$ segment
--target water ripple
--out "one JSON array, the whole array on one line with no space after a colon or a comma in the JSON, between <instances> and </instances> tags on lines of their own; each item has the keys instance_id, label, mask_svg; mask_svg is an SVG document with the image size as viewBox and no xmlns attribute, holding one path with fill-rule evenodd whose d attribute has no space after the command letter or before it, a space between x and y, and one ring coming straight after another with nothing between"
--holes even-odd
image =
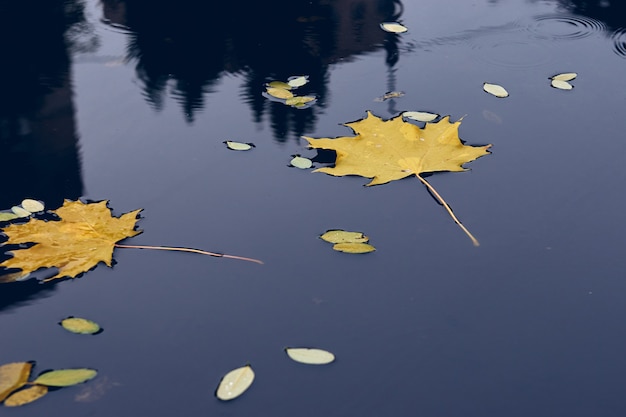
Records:
<instances>
[{"instance_id":1,"label":"water ripple","mask_svg":"<svg viewBox=\"0 0 626 417\"><path fill-rule=\"evenodd\" d=\"M623 58L626 58L626 28L621 28L614 31L611 35L611 39L613 42L613 48L614 52Z\"/></svg>"},{"instance_id":2,"label":"water ripple","mask_svg":"<svg viewBox=\"0 0 626 417\"><path fill-rule=\"evenodd\" d=\"M573 40L588 37L606 30L605 24L598 20L589 17L576 15L542 15L534 17L534 21L528 28L537 38L551 40Z\"/></svg>"}]
</instances>

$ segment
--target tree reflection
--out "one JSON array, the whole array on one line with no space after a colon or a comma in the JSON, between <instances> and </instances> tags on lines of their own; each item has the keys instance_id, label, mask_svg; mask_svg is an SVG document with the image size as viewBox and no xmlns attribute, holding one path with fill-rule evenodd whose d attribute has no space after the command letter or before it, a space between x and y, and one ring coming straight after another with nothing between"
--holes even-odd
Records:
<instances>
[{"instance_id":1,"label":"tree reflection","mask_svg":"<svg viewBox=\"0 0 626 417\"><path fill-rule=\"evenodd\" d=\"M192 0L182 0L164 7L147 0L103 0L105 18L111 25L121 25L129 30L128 57L135 65L146 99L157 109L161 108L165 94L171 93L180 104L187 120L192 123L197 112L204 107L204 100L224 74L240 74L245 81L240 96L250 106L255 121L260 122L267 116L277 139L283 140L290 135L300 135L314 126L319 112L326 106L329 65L348 60L357 55L385 48L396 54L387 61L392 66L397 59L396 36L387 34L378 28L381 21L398 20L401 8L400 0L351 0L295 2L291 0L279 0L272 2L220 2L217 7ZM262 95L265 83L272 80L284 80L293 75L310 75L310 83L305 87L318 98L316 105L305 109L295 109L268 101Z\"/></svg>"}]
</instances>

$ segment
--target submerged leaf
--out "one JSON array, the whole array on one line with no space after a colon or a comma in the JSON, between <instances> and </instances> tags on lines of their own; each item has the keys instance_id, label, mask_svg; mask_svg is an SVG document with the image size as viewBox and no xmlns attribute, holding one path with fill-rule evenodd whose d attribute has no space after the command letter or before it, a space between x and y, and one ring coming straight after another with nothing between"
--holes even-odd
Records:
<instances>
[{"instance_id":1,"label":"submerged leaf","mask_svg":"<svg viewBox=\"0 0 626 417\"><path fill-rule=\"evenodd\" d=\"M221 400L226 401L234 399L244 393L251 385L255 377L252 367L248 365L243 367L235 369L227 373L221 380L216 392L216 396Z\"/></svg>"},{"instance_id":2,"label":"submerged leaf","mask_svg":"<svg viewBox=\"0 0 626 417\"><path fill-rule=\"evenodd\" d=\"M308 364L316 365L329 364L335 360L335 356L330 352L321 349L309 348L287 348L286 352L291 359L297 362Z\"/></svg>"},{"instance_id":3,"label":"submerged leaf","mask_svg":"<svg viewBox=\"0 0 626 417\"><path fill-rule=\"evenodd\" d=\"M288 84L290 87L297 88L304 85L308 83L308 76L292 76L294 77L289 77L287 85Z\"/></svg>"},{"instance_id":4,"label":"submerged leaf","mask_svg":"<svg viewBox=\"0 0 626 417\"><path fill-rule=\"evenodd\" d=\"M319 237L326 242L333 243L366 243L370 239L361 232L354 232L337 229L331 229L326 232Z\"/></svg>"},{"instance_id":5,"label":"submerged leaf","mask_svg":"<svg viewBox=\"0 0 626 417\"><path fill-rule=\"evenodd\" d=\"M49 371L38 376L33 383L43 385L57 387L64 387L76 385L93 379L97 374L97 370L86 368L78 368L76 369L65 369Z\"/></svg>"},{"instance_id":6,"label":"submerged leaf","mask_svg":"<svg viewBox=\"0 0 626 417\"><path fill-rule=\"evenodd\" d=\"M0 403L12 392L26 384L28 380L32 367L32 363L28 362L17 362L5 364L0 366Z\"/></svg>"},{"instance_id":7,"label":"submerged leaf","mask_svg":"<svg viewBox=\"0 0 626 417\"><path fill-rule=\"evenodd\" d=\"M565 73L557 74L549 78L553 79L551 80L566 81L570 81L576 78L577 77L577 73L569 72L571 73Z\"/></svg>"},{"instance_id":8,"label":"submerged leaf","mask_svg":"<svg viewBox=\"0 0 626 417\"><path fill-rule=\"evenodd\" d=\"M441 116L438 114L428 112L412 111L407 111L402 113L403 117L422 122L430 122Z\"/></svg>"},{"instance_id":9,"label":"submerged leaf","mask_svg":"<svg viewBox=\"0 0 626 417\"><path fill-rule=\"evenodd\" d=\"M380 27L384 30L388 32L395 33L403 33L408 31L408 28L397 22L386 22L380 24Z\"/></svg>"},{"instance_id":10,"label":"submerged leaf","mask_svg":"<svg viewBox=\"0 0 626 417\"><path fill-rule=\"evenodd\" d=\"M270 96L281 99L286 99L294 97L293 93L283 88L268 87L267 86L266 91Z\"/></svg>"},{"instance_id":11,"label":"submerged leaf","mask_svg":"<svg viewBox=\"0 0 626 417\"><path fill-rule=\"evenodd\" d=\"M239 151L245 151L249 150L254 147L255 147L255 145L251 143L244 143L232 141L226 141L224 142L229 149Z\"/></svg>"},{"instance_id":12,"label":"submerged leaf","mask_svg":"<svg viewBox=\"0 0 626 417\"><path fill-rule=\"evenodd\" d=\"M65 329L73 333L82 334L93 334L101 332L101 327L93 321L87 319L75 317L68 317L60 322L60 325Z\"/></svg>"},{"instance_id":13,"label":"submerged leaf","mask_svg":"<svg viewBox=\"0 0 626 417\"><path fill-rule=\"evenodd\" d=\"M551 82L551 86L558 89L565 90L570 90L574 88L574 86L568 82L566 81L554 79Z\"/></svg>"},{"instance_id":14,"label":"submerged leaf","mask_svg":"<svg viewBox=\"0 0 626 417\"><path fill-rule=\"evenodd\" d=\"M31 213L35 213L44 211L45 207L44 204L39 201L32 199L24 199L21 204L23 208Z\"/></svg>"},{"instance_id":15,"label":"submerged leaf","mask_svg":"<svg viewBox=\"0 0 626 417\"><path fill-rule=\"evenodd\" d=\"M340 252L356 254L360 254L372 252L376 250L372 245L365 243L336 243L333 247L334 250Z\"/></svg>"},{"instance_id":16,"label":"submerged leaf","mask_svg":"<svg viewBox=\"0 0 626 417\"><path fill-rule=\"evenodd\" d=\"M300 169L307 169L312 167L312 162L310 159L302 157L298 155L294 155L293 159L290 161L290 165Z\"/></svg>"},{"instance_id":17,"label":"submerged leaf","mask_svg":"<svg viewBox=\"0 0 626 417\"><path fill-rule=\"evenodd\" d=\"M20 406L31 403L42 397L47 394L48 390L47 386L39 385L34 385L27 388L16 392L9 397L5 400L4 405L8 407L13 407Z\"/></svg>"},{"instance_id":18,"label":"submerged leaf","mask_svg":"<svg viewBox=\"0 0 626 417\"><path fill-rule=\"evenodd\" d=\"M484 91L493 95L500 98L504 98L509 96L509 94L505 88L501 86L500 85L487 83L485 82L483 86Z\"/></svg>"},{"instance_id":19,"label":"submerged leaf","mask_svg":"<svg viewBox=\"0 0 626 417\"><path fill-rule=\"evenodd\" d=\"M401 97L405 95L405 93L401 91L392 91L386 93L382 96L375 98L374 101L381 102L385 101L389 99L397 98Z\"/></svg>"}]
</instances>

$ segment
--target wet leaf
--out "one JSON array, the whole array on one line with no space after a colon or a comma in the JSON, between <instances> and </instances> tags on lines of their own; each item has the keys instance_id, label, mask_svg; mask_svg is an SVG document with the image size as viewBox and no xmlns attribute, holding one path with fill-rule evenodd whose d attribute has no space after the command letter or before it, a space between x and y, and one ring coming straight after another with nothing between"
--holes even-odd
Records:
<instances>
[{"instance_id":1,"label":"wet leaf","mask_svg":"<svg viewBox=\"0 0 626 417\"><path fill-rule=\"evenodd\" d=\"M87 319L75 317L68 317L60 322L60 325L65 329L73 333L82 334L93 334L101 332L101 327L95 322Z\"/></svg>"},{"instance_id":2,"label":"wet leaf","mask_svg":"<svg viewBox=\"0 0 626 417\"><path fill-rule=\"evenodd\" d=\"M5 364L0 366L0 403L12 392L26 384L30 375L32 367L32 363L28 362L17 362Z\"/></svg>"},{"instance_id":3,"label":"wet leaf","mask_svg":"<svg viewBox=\"0 0 626 417\"><path fill-rule=\"evenodd\" d=\"M509 94L505 88L501 86L500 85L487 83L485 82L483 85L483 89L488 93L500 98L504 98L509 96Z\"/></svg>"},{"instance_id":4,"label":"wet leaf","mask_svg":"<svg viewBox=\"0 0 626 417\"><path fill-rule=\"evenodd\" d=\"M323 240L330 243L367 243L370 239L361 232L356 232L348 231L337 229L332 229L327 231L319 237Z\"/></svg>"},{"instance_id":5,"label":"wet leaf","mask_svg":"<svg viewBox=\"0 0 626 417\"><path fill-rule=\"evenodd\" d=\"M11 210L17 217L22 218L28 217L31 216L32 213L29 211L19 206L13 206L11 209Z\"/></svg>"},{"instance_id":6,"label":"wet leaf","mask_svg":"<svg viewBox=\"0 0 626 417\"><path fill-rule=\"evenodd\" d=\"M255 145L251 143L244 143L232 141L226 141L224 142L229 149L239 151L246 151L251 149L256 146Z\"/></svg>"},{"instance_id":7,"label":"wet leaf","mask_svg":"<svg viewBox=\"0 0 626 417\"><path fill-rule=\"evenodd\" d=\"M557 74L549 78L553 79L551 80L566 81L570 81L576 78L577 77L577 73L569 72L571 73L565 73Z\"/></svg>"},{"instance_id":8,"label":"wet leaf","mask_svg":"<svg viewBox=\"0 0 626 417\"><path fill-rule=\"evenodd\" d=\"M227 373L221 380L216 392L216 396L221 400L226 401L234 399L244 393L251 385L255 377L252 367L248 365L243 367L235 369Z\"/></svg>"},{"instance_id":9,"label":"wet leaf","mask_svg":"<svg viewBox=\"0 0 626 417\"><path fill-rule=\"evenodd\" d=\"M374 101L381 102L385 101L389 99L397 98L401 97L405 95L405 93L401 91L392 91L386 93L382 96L375 98Z\"/></svg>"},{"instance_id":10,"label":"wet leaf","mask_svg":"<svg viewBox=\"0 0 626 417\"><path fill-rule=\"evenodd\" d=\"M316 365L329 364L335 360L335 356L330 352L321 349L311 348L287 348L286 352L291 359L297 362L308 364Z\"/></svg>"},{"instance_id":11,"label":"wet leaf","mask_svg":"<svg viewBox=\"0 0 626 417\"><path fill-rule=\"evenodd\" d=\"M333 245L333 250L346 253L359 254L367 253L372 252L376 250L372 245L365 243L338 243Z\"/></svg>"},{"instance_id":12,"label":"wet leaf","mask_svg":"<svg viewBox=\"0 0 626 417\"><path fill-rule=\"evenodd\" d=\"M63 206L54 211L61 221L45 221L32 218L25 224L10 224L1 230L9 237L5 244L15 245L32 242L37 244L27 248L11 250L13 257L0 263L0 267L21 269L23 273L29 273L41 268L58 268L58 273L50 278L74 277L93 268L101 261L111 267L114 245L119 241L136 235L142 232L134 229L140 209L125 214L119 217L113 217L106 201L85 204L79 201L65 200Z\"/></svg>"},{"instance_id":13,"label":"wet leaf","mask_svg":"<svg viewBox=\"0 0 626 417\"><path fill-rule=\"evenodd\" d=\"M267 86L266 91L270 96L281 99L288 99L294 97L293 93L288 90L282 88L268 87Z\"/></svg>"},{"instance_id":14,"label":"wet leaf","mask_svg":"<svg viewBox=\"0 0 626 417\"><path fill-rule=\"evenodd\" d=\"M39 385L34 385L27 388L16 392L9 397L5 400L4 405L8 407L13 407L20 406L31 403L42 397L47 394L48 390L47 386Z\"/></svg>"},{"instance_id":15,"label":"wet leaf","mask_svg":"<svg viewBox=\"0 0 626 417\"><path fill-rule=\"evenodd\" d=\"M395 33L403 33L408 31L408 28L397 22L386 22L380 24L380 27L384 30L388 32Z\"/></svg>"},{"instance_id":16,"label":"wet leaf","mask_svg":"<svg viewBox=\"0 0 626 417\"><path fill-rule=\"evenodd\" d=\"M307 169L312 167L312 162L310 159L302 157L296 154L290 162L290 165L300 169Z\"/></svg>"},{"instance_id":17,"label":"wet leaf","mask_svg":"<svg viewBox=\"0 0 626 417\"><path fill-rule=\"evenodd\" d=\"M293 86L289 84L281 81L273 81L267 84L267 86L271 88L274 88L286 90L290 90L292 87Z\"/></svg>"},{"instance_id":18,"label":"wet leaf","mask_svg":"<svg viewBox=\"0 0 626 417\"><path fill-rule=\"evenodd\" d=\"M0 221L7 221L19 218L19 216L12 212L0 212Z\"/></svg>"},{"instance_id":19,"label":"wet leaf","mask_svg":"<svg viewBox=\"0 0 626 417\"><path fill-rule=\"evenodd\" d=\"M574 86L573 85L566 81L558 80L555 79L551 81L551 86L558 89L565 90L570 90L574 88Z\"/></svg>"},{"instance_id":20,"label":"wet leaf","mask_svg":"<svg viewBox=\"0 0 626 417\"><path fill-rule=\"evenodd\" d=\"M312 96L295 96L290 98L286 99L285 104L290 106L299 107L303 106L308 103L312 102L316 100L316 98Z\"/></svg>"},{"instance_id":21,"label":"wet leaf","mask_svg":"<svg viewBox=\"0 0 626 417\"><path fill-rule=\"evenodd\" d=\"M294 77L289 77L287 85L288 84L290 87L297 88L304 85L308 83L308 76L292 76Z\"/></svg>"},{"instance_id":22,"label":"wet leaf","mask_svg":"<svg viewBox=\"0 0 626 417\"><path fill-rule=\"evenodd\" d=\"M21 204L23 208L31 213L35 213L44 211L45 207L43 203L39 201L32 199L24 199Z\"/></svg>"},{"instance_id":23,"label":"wet leaf","mask_svg":"<svg viewBox=\"0 0 626 417\"><path fill-rule=\"evenodd\" d=\"M93 369L83 368L79 368L75 369L63 369L46 372L38 376L33 382L35 384L57 387L64 387L76 385L91 380L97 375L97 371Z\"/></svg>"},{"instance_id":24,"label":"wet leaf","mask_svg":"<svg viewBox=\"0 0 626 417\"><path fill-rule=\"evenodd\" d=\"M422 122L430 122L434 120L440 116L440 115L433 113L428 112L412 111L407 111L402 113L403 117Z\"/></svg>"}]
</instances>

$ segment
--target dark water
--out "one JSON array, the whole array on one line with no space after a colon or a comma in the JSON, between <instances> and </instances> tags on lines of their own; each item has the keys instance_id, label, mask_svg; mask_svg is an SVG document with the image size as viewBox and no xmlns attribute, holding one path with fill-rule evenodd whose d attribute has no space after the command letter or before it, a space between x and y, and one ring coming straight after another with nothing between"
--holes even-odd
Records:
<instances>
[{"instance_id":1,"label":"dark water","mask_svg":"<svg viewBox=\"0 0 626 417\"><path fill-rule=\"evenodd\" d=\"M40 198L52 209L66 198L107 199L117 214L143 207L142 234L128 243L195 247L263 259L265 266L185 254L116 250L114 269L101 266L81 278L48 286L30 282L0 286L0 363L37 360L37 368L96 367L100 376L85 385L60 390L22 409L0 408L0 414L23 416L384 416L623 416L626 411L626 275L625 171L626 143L626 8L616 1L324 1L228 2L212 7L196 1L160 2L138 0L89 2L51 0L46 2L2 2L0 133L3 180L0 208L11 207L26 197ZM470 164L467 173L439 173L428 178L482 243L476 249L415 177L368 189L362 177L337 178L287 167L292 154L315 157L299 136L332 137L352 133L340 124L364 117L366 109L386 119L408 110L425 110L464 118L459 133L469 145L493 144L493 153ZM263 98L264 82L302 74L311 76L301 92L317 95L316 104L300 111ZM330 227L365 231L378 249L373 255L351 256L334 252L316 237ZM250 362L258 376L250 390L232 403L221 403L212 395L223 373ZM287 346L318 346L336 353L336 364L311 368L289 361L282 349ZM55 323L70 314L97 320L106 330L93 338L67 334ZM572 92L550 88L548 76L569 71L578 72ZM484 81L505 85L511 96L500 100L481 91ZM406 24L410 31L400 36L383 32L377 25L394 19ZM227 151L222 141L254 142L256 148L248 153ZM373 99L395 89L405 96L379 103Z\"/></svg>"}]
</instances>

